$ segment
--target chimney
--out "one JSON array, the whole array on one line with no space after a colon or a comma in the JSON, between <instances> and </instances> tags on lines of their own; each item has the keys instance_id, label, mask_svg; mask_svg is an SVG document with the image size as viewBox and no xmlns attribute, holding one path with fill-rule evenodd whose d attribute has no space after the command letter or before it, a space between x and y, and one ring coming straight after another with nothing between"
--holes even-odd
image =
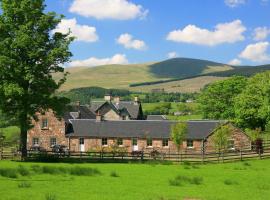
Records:
<instances>
[{"instance_id":1,"label":"chimney","mask_svg":"<svg viewBox=\"0 0 270 200\"><path fill-rule=\"evenodd\" d=\"M116 97L114 97L114 102L117 104L121 103L120 102L120 97L118 96Z\"/></svg>"},{"instance_id":2,"label":"chimney","mask_svg":"<svg viewBox=\"0 0 270 200\"><path fill-rule=\"evenodd\" d=\"M137 105L139 104L139 97L135 96L134 99L134 104Z\"/></svg>"},{"instance_id":3,"label":"chimney","mask_svg":"<svg viewBox=\"0 0 270 200\"><path fill-rule=\"evenodd\" d=\"M78 101L80 100L76 101L76 106L80 106L80 101Z\"/></svg>"},{"instance_id":4,"label":"chimney","mask_svg":"<svg viewBox=\"0 0 270 200\"><path fill-rule=\"evenodd\" d=\"M105 95L104 98L105 101L111 101L112 100L112 96L110 95Z\"/></svg>"},{"instance_id":5,"label":"chimney","mask_svg":"<svg viewBox=\"0 0 270 200\"><path fill-rule=\"evenodd\" d=\"M101 122L102 121L102 117L99 111L96 113L96 122Z\"/></svg>"}]
</instances>

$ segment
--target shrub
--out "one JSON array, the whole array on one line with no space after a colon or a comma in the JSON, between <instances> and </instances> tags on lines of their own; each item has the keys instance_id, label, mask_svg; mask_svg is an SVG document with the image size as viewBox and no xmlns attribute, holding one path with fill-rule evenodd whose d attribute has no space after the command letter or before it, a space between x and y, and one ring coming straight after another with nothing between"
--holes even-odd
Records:
<instances>
[{"instance_id":1,"label":"shrub","mask_svg":"<svg viewBox=\"0 0 270 200\"><path fill-rule=\"evenodd\" d=\"M24 181L18 184L18 188L30 188L31 187L31 183L29 182Z\"/></svg>"},{"instance_id":2,"label":"shrub","mask_svg":"<svg viewBox=\"0 0 270 200\"><path fill-rule=\"evenodd\" d=\"M114 171L112 171L110 175L112 177L119 177L119 175Z\"/></svg>"},{"instance_id":3,"label":"shrub","mask_svg":"<svg viewBox=\"0 0 270 200\"><path fill-rule=\"evenodd\" d=\"M56 200L57 199L55 194L46 194L45 196L45 200Z\"/></svg>"},{"instance_id":4,"label":"shrub","mask_svg":"<svg viewBox=\"0 0 270 200\"><path fill-rule=\"evenodd\" d=\"M18 173L16 169L5 168L1 168L3 169L0 169L0 175L4 177L11 178L18 178Z\"/></svg>"},{"instance_id":5,"label":"shrub","mask_svg":"<svg viewBox=\"0 0 270 200\"><path fill-rule=\"evenodd\" d=\"M86 168L78 167L79 166L71 168L70 173L70 174L80 176L92 176L101 174L99 170L92 168Z\"/></svg>"},{"instance_id":6,"label":"shrub","mask_svg":"<svg viewBox=\"0 0 270 200\"><path fill-rule=\"evenodd\" d=\"M172 186L181 186L185 184L193 184L198 185L202 184L203 180L203 178L201 177L196 177L190 178L186 176L178 176L173 179L169 180L169 184Z\"/></svg>"},{"instance_id":7,"label":"shrub","mask_svg":"<svg viewBox=\"0 0 270 200\"><path fill-rule=\"evenodd\" d=\"M19 165L18 168L18 173L22 176L29 176L30 174L30 170L27 168L21 165Z\"/></svg>"},{"instance_id":8,"label":"shrub","mask_svg":"<svg viewBox=\"0 0 270 200\"><path fill-rule=\"evenodd\" d=\"M31 165L31 169L34 173L39 174L40 174L44 171L43 170L39 165Z\"/></svg>"},{"instance_id":9,"label":"shrub","mask_svg":"<svg viewBox=\"0 0 270 200\"><path fill-rule=\"evenodd\" d=\"M63 174L67 173L67 168L61 167L47 166L43 166L42 168L42 172L46 174Z\"/></svg>"},{"instance_id":10,"label":"shrub","mask_svg":"<svg viewBox=\"0 0 270 200\"><path fill-rule=\"evenodd\" d=\"M229 179L225 179L227 180L224 180L224 184L227 185L236 185L239 183L237 181Z\"/></svg>"}]
</instances>

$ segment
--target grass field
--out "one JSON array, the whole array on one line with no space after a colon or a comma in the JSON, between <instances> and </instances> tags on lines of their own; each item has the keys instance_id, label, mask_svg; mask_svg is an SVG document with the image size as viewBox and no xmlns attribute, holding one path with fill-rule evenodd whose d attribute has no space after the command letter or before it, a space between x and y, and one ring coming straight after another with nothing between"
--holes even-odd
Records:
<instances>
[{"instance_id":1,"label":"grass field","mask_svg":"<svg viewBox=\"0 0 270 200\"><path fill-rule=\"evenodd\" d=\"M24 200L28 199L39 200L100 200L179 200L187 199L220 200L264 200L268 200L270 195L270 160L251 160L253 161L222 164L194 165L186 165L134 164L63 164L25 163L6 161L0 162L0 196L0 200ZM17 169L17 175L12 178L8 178L8 172L11 174Z\"/></svg>"},{"instance_id":2,"label":"grass field","mask_svg":"<svg viewBox=\"0 0 270 200\"><path fill-rule=\"evenodd\" d=\"M178 81L150 86L134 87L129 87L129 85L133 83L148 82L171 79L171 77L160 78L155 74L151 72L150 64L154 63L147 63L145 64L140 64L118 65L108 65L97 67L88 68L86 67L76 67L66 68L66 71L70 73L67 78L66 82L61 88L61 90L69 90L74 88L85 87L97 86L107 88L127 89L133 91L144 92L148 92L154 89L159 88L163 88L167 92L198 92L204 85L216 80L225 79L218 77L200 77L192 79L182 80L184 81ZM208 68L204 73L228 70L231 68L227 66L213 66ZM59 73L54 77L59 80Z\"/></svg>"},{"instance_id":3,"label":"grass field","mask_svg":"<svg viewBox=\"0 0 270 200\"><path fill-rule=\"evenodd\" d=\"M143 92L150 92L154 89L164 89L165 92L174 92L191 93L198 92L208 84L219 80L223 80L227 78L223 77L207 76L206 76L203 76L199 77L188 79L159 84L152 85L148 85L135 87L127 88L132 91Z\"/></svg>"}]
</instances>

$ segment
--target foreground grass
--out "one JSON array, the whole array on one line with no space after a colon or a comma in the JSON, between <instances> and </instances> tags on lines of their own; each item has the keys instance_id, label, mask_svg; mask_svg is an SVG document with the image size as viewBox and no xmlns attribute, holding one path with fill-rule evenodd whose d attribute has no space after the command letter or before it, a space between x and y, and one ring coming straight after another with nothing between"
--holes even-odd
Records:
<instances>
[{"instance_id":1,"label":"foreground grass","mask_svg":"<svg viewBox=\"0 0 270 200\"><path fill-rule=\"evenodd\" d=\"M86 200L123 200L135 199L146 200L166 200L195 199L214 200L241 199L246 200L269 199L270 191L270 160L252 160L254 161L223 164L193 165L166 165L144 164L89 164L25 163L5 161L0 161L0 199L9 200L23 200L27 199L44 200L71 200L75 199Z\"/></svg>"}]
</instances>

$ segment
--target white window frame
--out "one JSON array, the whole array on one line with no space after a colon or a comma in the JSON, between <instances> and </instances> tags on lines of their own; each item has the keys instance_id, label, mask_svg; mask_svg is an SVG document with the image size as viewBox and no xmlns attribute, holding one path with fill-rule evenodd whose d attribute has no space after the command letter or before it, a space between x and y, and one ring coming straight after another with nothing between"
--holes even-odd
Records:
<instances>
[{"instance_id":1,"label":"white window frame","mask_svg":"<svg viewBox=\"0 0 270 200\"><path fill-rule=\"evenodd\" d=\"M230 150L235 150L235 140L233 139L229 139L228 142L227 148ZM233 142L233 147L231 147L231 143L229 142Z\"/></svg>"},{"instance_id":2,"label":"white window frame","mask_svg":"<svg viewBox=\"0 0 270 200\"><path fill-rule=\"evenodd\" d=\"M147 147L153 147L153 142L152 138L147 138L146 143ZM148 142L149 140L151 144L148 144Z\"/></svg>"},{"instance_id":3,"label":"white window frame","mask_svg":"<svg viewBox=\"0 0 270 200\"><path fill-rule=\"evenodd\" d=\"M186 143L188 149L193 149L194 147L194 140L187 140ZM193 143L192 144L192 146L189 145L189 142Z\"/></svg>"},{"instance_id":4,"label":"white window frame","mask_svg":"<svg viewBox=\"0 0 270 200\"><path fill-rule=\"evenodd\" d=\"M102 138L101 141L101 145L104 146L108 146L108 139L106 138ZM103 144L104 140L106 141L106 144Z\"/></svg>"},{"instance_id":5,"label":"white window frame","mask_svg":"<svg viewBox=\"0 0 270 200\"><path fill-rule=\"evenodd\" d=\"M163 139L162 140L162 147L168 147L169 145L169 139L165 138ZM166 144L168 145L163 145ZM167 142L164 142L165 141Z\"/></svg>"},{"instance_id":6,"label":"white window frame","mask_svg":"<svg viewBox=\"0 0 270 200\"><path fill-rule=\"evenodd\" d=\"M41 122L41 129L48 129L49 126L48 123L49 125L48 120L47 118L43 118ZM46 122L46 126L44 126L45 123L43 122Z\"/></svg>"},{"instance_id":7,"label":"white window frame","mask_svg":"<svg viewBox=\"0 0 270 200\"><path fill-rule=\"evenodd\" d=\"M33 146L39 146L40 145L39 140L39 138L35 137L34 137L32 142L33 144ZM36 141L37 141L37 142L36 143Z\"/></svg>"},{"instance_id":8,"label":"white window frame","mask_svg":"<svg viewBox=\"0 0 270 200\"><path fill-rule=\"evenodd\" d=\"M51 147L57 144L57 139L55 137L51 137L50 140L50 145Z\"/></svg>"}]
</instances>

